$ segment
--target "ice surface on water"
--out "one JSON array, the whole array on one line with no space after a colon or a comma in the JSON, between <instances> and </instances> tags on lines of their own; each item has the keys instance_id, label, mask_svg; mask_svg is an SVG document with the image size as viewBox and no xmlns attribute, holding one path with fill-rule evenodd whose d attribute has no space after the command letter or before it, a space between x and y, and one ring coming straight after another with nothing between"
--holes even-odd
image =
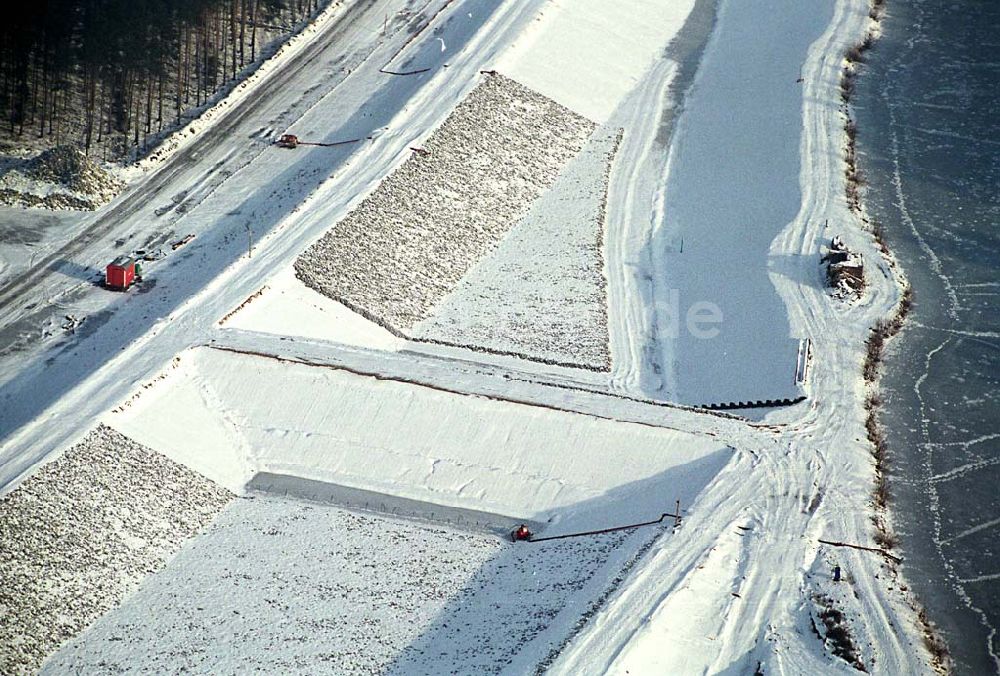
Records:
<instances>
[{"instance_id":1,"label":"ice surface on water","mask_svg":"<svg viewBox=\"0 0 1000 676\"><path fill-rule=\"evenodd\" d=\"M1000 6L979 4L972 6L925 0L893 8L858 94L859 141L870 183L868 207L887 226L891 243L915 288L917 305L900 342L893 343L885 380L889 441L894 453L894 491L901 509L896 510L909 560L907 573L935 620L943 626L961 673L999 672L1000 574L1000 398L1000 286L995 278L1000 255L1000 196L1000 122L994 113L1000 106L1000 58L996 48Z\"/></svg>"}]
</instances>

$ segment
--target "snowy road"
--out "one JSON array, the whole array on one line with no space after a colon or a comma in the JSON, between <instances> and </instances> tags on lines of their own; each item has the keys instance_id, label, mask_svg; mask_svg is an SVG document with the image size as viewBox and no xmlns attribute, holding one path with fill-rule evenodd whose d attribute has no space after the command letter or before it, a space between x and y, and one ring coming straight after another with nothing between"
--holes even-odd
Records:
<instances>
[{"instance_id":1,"label":"snowy road","mask_svg":"<svg viewBox=\"0 0 1000 676\"><path fill-rule=\"evenodd\" d=\"M393 33L408 23L398 12L405 7L422 5L427 0L379 0L375 2L356 2L335 11L333 19L323 24L316 35L306 36L308 43L269 74L248 99L223 110L215 123L197 133L158 167L115 201L86 220L80 233L56 249L32 261L32 269L56 274L14 275L0 287L0 345L14 342L20 333L35 334L47 300L93 293L93 280L103 269L103 263L120 253L137 249L155 250L172 240L174 233L197 232L210 226L186 215L228 179L239 180L239 172L262 153L268 152L270 141L345 80L349 71L371 54L380 40L383 17L391 14ZM57 274L73 265L74 275Z\"/></svg>"},{"instance_id":2,"label":"snowy road","mask_svg":"<svg viewBox=\"0 0 1000 676\"><path fill-rule=\"evenodd\" d=\"M377 2L378 35L360 23L350 28L351 41L366 44L373 51L343 79L343 84L311 106L295 127L324 133L323 141L379 134L369 142L334 148L301 148L293 153L270 147L183 216L183 231L199 231L197 239L153 267L149 281L139 292L107 300L108 293L91 287L73 306L61 302L59 312L90 316L81 329L43 354L16 353L6 358L0 382L0 485L9 490L13 481L40 461L78 437L101 412L115 406L139 382L149 379L185 347L203 342L216 320L261 286L274 270L287 264L408 154L408 147L429 133L476 82L480 71L532 15L534 4L515 3L499 6L485 0L454 1L434 17L434 25L411 42L409 31L401 30L376 45L385 6ZM402 77L383 74L379 69L405 46L403 58L436 65L424 74ZM255 247L252 259L246 260L248 226L253 232ZM98 242L92 250L99 260L105 243ZM438 37L444 36L448 49L442 53Z\"/></svg>"}]
</instances>

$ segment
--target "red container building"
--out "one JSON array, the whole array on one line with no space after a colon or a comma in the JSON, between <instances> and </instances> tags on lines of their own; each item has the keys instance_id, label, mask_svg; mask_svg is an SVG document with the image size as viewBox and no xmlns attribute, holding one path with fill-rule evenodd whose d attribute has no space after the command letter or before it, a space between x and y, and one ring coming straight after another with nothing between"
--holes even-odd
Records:
<instances>
[{"instance_id":1,"label":"red container building","mask_svg":"<svg viewBox=\"0 0 1000 676\"><path fill-rule=\"evenodd\" d=\"M135 277L135 260L127 256L120 256L107 265L105 283L108 288L120 290L127 290L133 282Z\"/></svg>"}]
</instances>

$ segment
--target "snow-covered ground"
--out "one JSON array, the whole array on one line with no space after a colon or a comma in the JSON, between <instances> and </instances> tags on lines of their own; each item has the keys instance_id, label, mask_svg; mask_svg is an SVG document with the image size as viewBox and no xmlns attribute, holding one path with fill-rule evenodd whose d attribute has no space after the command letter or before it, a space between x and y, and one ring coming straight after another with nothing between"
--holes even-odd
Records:
<instances>
[{"instance_id":1,"label":"snow-covered ground","mask_svg":"<svg viewBox=\"0 0 1000 676\"><path fill-rule=\"evenodd\" d=\"M647 668L701 672L766 672L805 673L852 670L811 629L817 585L829 586L832 561L850 573L837 596L854 642L862 646L865 668L876 673L925 673L932 669L900 570L878 554L819 544L817 539L871 545L872 463L863 427L865 387L860 376L861 346L873 321L889 313L900 296L893 274L844 203L843 124L837 85L845 51L869 27L865 4L841 1L816 4L830 21L805 52L804 64L786 66L803 90L796 105L802 117L791 129L801 132L796 172L799 187L798 210L768 247L772 282L783 300L792 334L812 336L815 357L806 387L812 402L770 413L763 429L774 429L773 446L748 466L732 463L701 496L702 514L710 514L701 531L714 533L710 547L696 534L688 546L688 530L654 548L648 564L584 631L555 666L560 673L626 673ZM868 291L861 303L847 305L831 298L818 280L820 248L836 233L843 231L866 258ZM728 59L727 44L759 41L758 50L776 44L758 18L797 12L802 5L722 1L713 37L716 59ZM762 95L748 100L736 120L769 115L772 99ZM800 22L782 31L781 41L797 30L816 30L813 14L799 15ZM721 96L704 78L688 98ZM767 191L748 198L747 213L771 199ZM770 157L763 157L751 171L769 171ZM673 639L682 640L680 649L663 652L662 646ZM711 45L706 52L707 73L713 70ZM677 613L685 613L686 625L677 627ZM754 130L731 128L735 135Z\"/></svg>"},{"instance_id":2,"label":"snow-covered ground","mask_svg":"<svg viewBox=\"0 0 1000 676\"><path fill-rule=\"evenodd\" d=\"M271 278L258 294L248 297L246 304L237 308L221 322L223 326L278 335L338 341L342 343L390 350L397 349L405 343L385 328L355 313L340 303L307 287L296 275L291 266Z\"/></svg>"},{"instance_id":3,"label":"snow-covered ground","mask_svg":"<svg viewBox=\"0 0 1000 676\"><path fill-rule=\"evenodd\" d=\"M15 274L22 274L24 269L32 267L41 252L56 247L66 236L66 232L75 232L86 217L84 213L71 211L27 210L0 205L0 268L0 282L5 281Z\"/></svg>"},{"instance_id":4,"label":"snow-covered ground","mask_svg":"<svg viewBox=\"0 0 1000 676\"><path fill-rule=\"evenodd\" d=\"M522 33L500 60L498 67L519 81L596 122L605 122L621 102L640 84L649 68L660 59L671 40L681 29L695 4L694 0L667 2L659 0L630 0L627 10L603 0L555 0L544 5L535 23Z\"/></svg>"},{"instance_id":5,"label":"snow-covered ground","mask_svg":"<svg viewBox=\"0 0 1000 676\"><path fill-rule=\"evenodd\" d=\"M115 606L170 557L188 539L200 532L234 496L184 467L102 425L55 462L45 466L0 503L0 673L34 671L48 653Z\"/></svg>"},{"instance_id":6,"label":"snow-covered ground","mask_svg":"<svg viewBox=\"0 0 1000 676\"><path fill-rule=\"evenodd\" d=\"M654 518L681 499L684 521L600 589L550 597L587 612L547 618L554 633L507 667L514 673L756 672L811 673L854 670L834 649L837 626L852 639L867 670L890 674L928 671L929 663L898 568L881 553L820 543L819 539L871 546L872 465L864 429L863 341L875 320L888 314L899 297L892 271L843 202L842 126L837 87L843 52L867 27L867 6L860 0L724 0L683 5L650 0L625 13L619 3L490 3L455 0L409 41L395 35L345 81L355 86L323 99L297 125L325 132L325 142L362 136L367 142L345 148L301 148L254 162L196 207L199 238L157 271L157 286L128 298L61 352L26 362L4 386L0 476L7 490L46 458L55 457L98 419L235 491L260 472L317 480L429 504L534 520L548 534ZM339 305L322 302L288 277L295 257L332 232L399 167L434 160L413 154L466 98L494 67L534 91L623 134L608 177L604 248L611 371L606 373L450 345L389 339ZM494 607L489 591L446 602L434 621L385 650L419 659L403 645L423 648L435 671L493 669L498 662L462 651ZM664 404L664 400L766 399L794 384L781 352L801 336L814 342L806 402L768 412L761 423ZM462 274L441 276L439 301L491 274L512 274L503 250L546 246L546 235L506 213L493 257L462 260ZM834 233L866 258L867 293L855 304L833 298L822 285L818 252ZM670 335L671 289L682 291L680 318L695 300L716 302L726 320L718 339L695 342ZM226 565L228 553L196 542L157 581ZM571 257L595 241L589 216L563 251ZM263 220L252 257L238 257L253 219ZM465 580L477 562L494 578L501 570L463 550ZM312 540L288 539L289 556L317 554ZM579 328L595 305L561 306ZM271 517L234 514L235 533ZM443 649L456 622L471 628L467 638ZM248 576L276 579L268 554ZM187 604L170 621L213 616ZM388 63L423 71L396 77L379 70ZM410 305L398 311L423 320L433 308ZM108 616L108 634L95 634L95 647L119 633ZM264 633L248 632L258 653L268 648ZM293 662L292 671L323 670L320 662ZM845 569L843 583L828 579L833 562ZM685 55L702 58L696 77ZM150 602L165 598L150 580ZM423 245L413 237L398 240L403 248ZM126 606L123 627L140 606Z\"/></svg>"},{"instance_id":7,"label":"snow-covered ground","mask_svg":"<svg viewBox=\"0 0 1000 676\"><path fill-rule=\"evenodd\" d=\"M118 403L138 384L155 376L176 353L206 340L216 322L287 266L411 153L408 148L439 126L451 110L476 84L479 72L531 18L533 6L470 0L452 4L433 21L446 21L453 14L481 29L466 43L450 41L454 52L441 52L435 40L431 53L439 55L435 70L411 77L388 76L379 69L409 38L390 13L390 32L383 40L383 2L358 7L365 17L379 16L378 24L349 22L330 29L340 40L319 41L324 50L307 53L315 69L293 73L296 78L321 77L324 85L320 92L269 88L260 109L216 123L251 125L282 103L288 108L279 118L300 114L299 124L325 130L324 142L367 136L379 128L386 131L369 142L335 148L259 149L241 169L216 183L219 158L245 157L246 149L212 145L196 148L197 164L170 168L172 179L182 184L190 171L196 175L179 199L150 200L139 183L134 197L147 199L139 213L117 225L141 243L168 236L175 226L198 237L149 268L141 291L123 296L94 288L95 262L72 263L84 281L69 285L50 274L22 280L30 299L0 307L6 315L38 321L42 311L86 317L86 330L58 341L18 343L17 352L0 361L0 476L8 487L35 464L71 445L94 418ZM103 264L115 247L101 234L88 232L77 244ZM151 212L164 204L173 210L160 221ZM1 330L22 335L17 318ZM419 42L410 47L424 57L427 50ZM255 250L248 259L248 225ZM345 71L330 68L337 62L346 63ZM251 133L251 148L263 142ZM103 385L90 377L99 370ZM274 73L280 86L286 73Z\"/></svg>"},{"instance_id":8,"label":"snow-covered ground","mask_svg":"<svg viewBox=\"0 0 1000 676\"><path fill-rule=\"evenodd\" d=\"M557 648L626 566L642 544L658 536L668 537L663 527L532 545L511 543L490 535L348 511L322 504L254 495L227 508L208 533L184 549L165 571L150 578L142 589L47 661L43 673L146 670L155 672L242 673L246 671L423 674L524 672Z\"/></svg>"},{"instance_id":9,"label":"snow-covered ground","mask_svg":"<svg viewBox=\"0 0 1000 676\"><path fill-rule=\"evenodd\" d=\"M698 331L682 325L669 301L654 311L658 354L653 357L662 369L663 385L670 399L687 403L793 398L797 394L794 381L798 337L787 325L787 309L775 289L790 262L769 252L771 240L795 217L801 204L800 165L802 86L797 79L808 50L830 22L833 3L794 3L779 9L751 3L722 3L717 23L677 125L668 160L668 177L657 202L656 227L648 244L653 268L653 297L663 300L676 295L685 314L703 303L708 317L717 310L717 319ZM766 11L770 17L751 33L744 28Z\"/></svg>"}]
</instances>

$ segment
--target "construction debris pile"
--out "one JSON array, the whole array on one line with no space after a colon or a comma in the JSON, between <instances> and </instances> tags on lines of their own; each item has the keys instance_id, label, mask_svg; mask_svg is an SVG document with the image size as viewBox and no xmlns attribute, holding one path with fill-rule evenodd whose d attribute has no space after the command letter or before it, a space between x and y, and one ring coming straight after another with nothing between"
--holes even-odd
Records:
<instances>
[{"instance_id":1,"label":"construction debris pile","mask_svg":"<svg viewBox=\"0 0 1000 676\"><path fill-rule=\"evenodd\" d=\"M309 286L400 334L430 315L436 305L480 258L491 251L540 194L552 185L563 166L578 152L595 127L590 121L507 78L487 75L423 146L427 154L415 153L339 224L297 259L295 266L298 277Z\"/></svg>"},{"instance_id":2,"label":"construction debris pile","mask_svg":"<svg viewBox=\"0 0 1000 676\"><path fill-rule=\"evenodd\" d=\"M47 655L118 603L149 574L159 569L184 541L204 529L234 496L196 473L102 425L57 460L41 468L11 493L0 499L0 673L35 672Z\"/></svg>"},{"instance_id":3,"label":"construction debris pile","mask_svg":"<svg viewBox=\"0 0 1000 676\"><path fill-rule=\"evenodd\" d=\"M113 199L124 187L124 183L111 175L77 148L63 145L47 150L32 158L24 160L8 160L6 169L0 177L0 203L14 206L37 207L52 209L93 210Z\"/></svg>"},{"instance_id":4,"label":"construction debris pile","mask_svg":"<svg viewBox=\"0 0 1000 676\"><path fill-rule=\"evenodd\" d=\"M861 253L849 251L840 236L836 236L831 242L829 249L822 257L821 262L827 263L827 280L830 287L834 289L835 294L842 297L852 296L859 297L865 286L863 261Z\"/></svg>"}]
</instances>

